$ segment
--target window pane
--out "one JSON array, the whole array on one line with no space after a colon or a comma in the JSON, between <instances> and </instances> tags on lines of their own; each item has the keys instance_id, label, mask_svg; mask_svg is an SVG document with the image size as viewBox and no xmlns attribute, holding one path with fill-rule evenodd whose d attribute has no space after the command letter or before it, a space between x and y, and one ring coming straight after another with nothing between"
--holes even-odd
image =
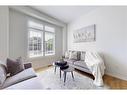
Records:
<instances>
[{"instance_id":1,"label":"window pane","mask_svg":"<svg viewBox=\"0 0 127 95\"><path fill-rule=\"evenodd\" d=\"M55 32L55 28L47 26L45 26L45 31L54 32Z\"/></svg>"},{"instance_id":2,"label":"window pane","mask_svg":"<svg viewBox=\"0 0 127 95\"><path fill-rule=\"evenodd\" d=\"M28 24L29 34L28 39L29 37L28 47L29 57L36 57L43 56L43 51L45 54L46 55L51 55L55 54L55 28L53 27L47 26L49 25L44 26L40 23L37 23L33 21L29 21ZM43 33L45 38L43 42ZM43 47L43 43L44 45L46 47Z\"/></svg>"},{"instance_id":3,"label":"window pane","mask_svg":"<svg viewBox=\"0 0 127 95\"><path fill-rule=\"evenodd\" d=\"M55 49L55 34L54 33L46 32L45 33L45 55L51 55L55 53L54 47Z\"/></svg>"},{"instance_id":4,"label":"window pane","mask_svg":"<svg viewBox=\"0 0 127 95\"><path fill-rule=\"evenodd\" d=\"M29 57L34 57L43 56L43 43L41 42L43 42L42 38L43 36L43 32L41 31L36 30L32 29L29 29Z\"/></svg>"},{"instance_id":5,"label":"window pane","mask_svg":"<svg viewBox=\"0 0 127 95\"><path fill-rule=\"evenodd\" d=\"M31 21L29 21L28 24L29 27L37 29L43 30L43 25L42 24Z\"/></svg>"}]
</instances>

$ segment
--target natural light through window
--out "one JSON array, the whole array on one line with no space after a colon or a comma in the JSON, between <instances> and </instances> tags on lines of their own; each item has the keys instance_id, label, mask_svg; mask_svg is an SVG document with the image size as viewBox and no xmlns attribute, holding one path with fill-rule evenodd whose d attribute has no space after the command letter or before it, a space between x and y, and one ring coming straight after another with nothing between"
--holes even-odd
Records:
<instances>
[{"instance_id":1,"label":"natural light through window","mask_svg":"<svg viewBox=\"0 0 127 95\"><path fill-rule=\"evenodd\" d=\"M51 32L45 32L45 55L50 55L55 53L54 48L55 42L54 44L55 34Z\"/></svg>"},{"instance_id":2,"label":"natural light through window","mask_svg":"<svg viewBox=\"0 0 127 95\"><path fill-rule=\"evenodd\" d=\"M29 38L28 36L29 40L28 38L28 54L30 58L33 57L38 57L46 55L44 56L53 55L55 54L55 28L47 26L48 25L45 25L31 21L29 21L28 24L29 31L28 32L29 36L28 34Z\"/></svg>"}]
</instances>

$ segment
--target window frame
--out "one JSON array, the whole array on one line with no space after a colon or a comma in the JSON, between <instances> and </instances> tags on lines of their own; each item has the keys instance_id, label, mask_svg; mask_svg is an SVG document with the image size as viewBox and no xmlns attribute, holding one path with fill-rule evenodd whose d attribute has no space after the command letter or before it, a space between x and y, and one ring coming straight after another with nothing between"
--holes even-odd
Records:
<instances>
[{"instance_id":1,"label":"window frame","mask_svg":"<svg viewBox=\"0 0 127 95\"><path fill-rule=\"evenodd\" d=\"M28 42L27 40L27 58L29 59L42 58L40 57L54 56L56 53L55 48L56 44L55 46L56 38L56 26L47 22L34 20L30 19L27 21L27 34L28 32L27 38ZM40 31L42 31L42 37L43 35L42 40L42 47L43 48L42 51L43 49L42 53L44 53L40 56L38 56L38 55L34 57L30 57L29 46L29 42L30 32L29 31L30 29L34 29ZM53 46L54 44L53 49L53 53L48 55L49 54L45 54L45 32L49 32L53 34L54 34L54 41ZM43 25L43 29L41 30L42 29L38 29L31 27L29 27L29 21L30 21L41 24ZM48 31L45 30L45 26L51 27L54 28L54 32Z\"/></svg>"},{"instance_id":2,"label":"window frame","mask_svg":"<svg viewBox=\"0 0 127 95\"><path fill-rule=\"evenodd\" d=\"M47 32L53 34L54 35L54 39L53 39L54 41L53 41L54 43L53 44L54 46L53 46L53 51L54 53L53 54L47 54L45 53L46 52L45 49L44 49L44 54L45 56L49 56L49 55L55 55L55 32L45 31L45 34ZM44 44L45 44L45 37L44 37ZM44 36L45 36L45 35ZM44 48L45 48L45 47Z\"/></svg>"}]
</instances>

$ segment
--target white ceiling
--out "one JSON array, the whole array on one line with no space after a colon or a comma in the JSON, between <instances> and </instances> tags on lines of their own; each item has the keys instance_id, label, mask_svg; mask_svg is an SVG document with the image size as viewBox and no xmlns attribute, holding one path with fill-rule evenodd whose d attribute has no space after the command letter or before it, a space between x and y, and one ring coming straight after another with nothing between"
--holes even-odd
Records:
<instances>
[{"instance_id":1,"label":"white ceiling","mask_svg":"<svg viewBox=\"0 0 127 95\"><path fill-rule=\"evenodd\" d=\"M92 6L31 6L34 8L38 10L51 16L65 23L69 23L76 19L82 15L86 14L91 11L97 8L98 7Z\"/></svg>"}]
</instances>

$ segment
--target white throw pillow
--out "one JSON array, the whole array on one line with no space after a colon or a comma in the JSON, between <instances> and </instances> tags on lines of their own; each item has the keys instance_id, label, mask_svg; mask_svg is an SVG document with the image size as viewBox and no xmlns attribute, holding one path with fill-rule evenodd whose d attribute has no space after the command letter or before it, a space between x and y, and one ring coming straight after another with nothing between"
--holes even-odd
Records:
<instances>
[{"instance_id":1,"label":"white throw pillow","mask_svg":"<svg viewBox=\"0 0 127 95\"><path fill-rule=\"evenodd\" d=\"M80 60L84 61L85 59L85 55L86 53L85 52L81 52Z\"/></svg>"},{"instance_id":2,"label":"white throw pillow","mask_svg":"<svg viewBox=\"0 0 127 95\"><path fill-rule=\"evenodd\" d=\"M65 58L69 58L69 51L66 51L65 54Z\"/></svg>"},{"instance_id":3,"label":"white throw pillow","mask_svg":"<svg viewBox=\"0 0 127 95\"><path fill-rule=\"evenodd\" d=\"M72 59L77 60L77 52L73 51L71 51L69 55L69 59Z\"/></svg>"},{"instance_id":4,"label":"white throw pillow","mask_svg":"<svg viewBox=\"0 0 127 95\"><path fill-rule=\"evenodd\" d=\"M7 75L6 68L3 64L0 63L0 86L2 86L5 80Z\"/></svg>"}]
</instances>

